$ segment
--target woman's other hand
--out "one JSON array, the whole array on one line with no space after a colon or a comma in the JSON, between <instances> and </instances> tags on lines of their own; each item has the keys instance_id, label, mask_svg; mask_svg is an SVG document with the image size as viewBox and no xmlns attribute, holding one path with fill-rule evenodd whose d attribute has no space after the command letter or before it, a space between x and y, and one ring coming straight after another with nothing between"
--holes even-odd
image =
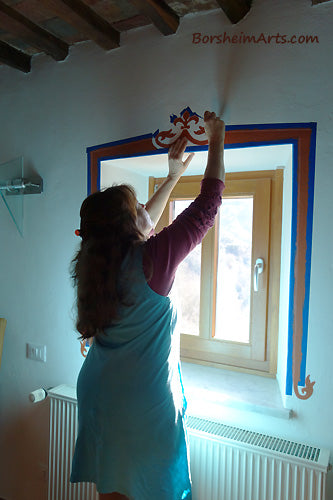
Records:
<instances>
[{"instance_id":1,"label":"woman's other hand","mask_svg":"<svg viewBox=\"0 0 333 500\"><path fill-rule=\"evenodd\" d=\"M185 137L180 137L169 147L168 156L169 173L168 176L169 178L178 180L187 168L195 153L190 153L183 162L183 156L188 142Z\"/></svg>"},{"instance_id":2,"label":"woman's other hand","mask_svg":"<svg viewBox=\"0 0 333 500\"><path fill-rule=\"evenodd\" d=\"M146 209L150 216L155 226L160 218L163 211L168 201L170 194L181 176L187 168L195 153L190 153L183 162L183 157L187 143L187 138L181 137L176 140L169 148L168 157L169 173L157 190L146 204Z\"/></svg>"}]
</instances>

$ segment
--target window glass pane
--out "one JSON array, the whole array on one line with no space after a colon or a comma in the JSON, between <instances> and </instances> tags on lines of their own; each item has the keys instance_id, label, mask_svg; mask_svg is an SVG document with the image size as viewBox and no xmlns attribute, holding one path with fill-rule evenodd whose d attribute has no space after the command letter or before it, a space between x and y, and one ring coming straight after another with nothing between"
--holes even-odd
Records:
<instances>
[{"instance_id":1,"label":"window glass pane","mask_svg":"<svg viewBox=\"0 0 333 500\"><path fill-rule=\"evenodd\" d=\"M200 292L200 279L201 257L201 244L194 249L178 267L174 284L178 301L180 316L180 329L181 333L195 335L199 335ZM182 200L172 202L173 214L173 220L194 200Z\"/></svg>"},{"instance_id":2,"label":"window glass pane","mask_svg":"<svg viewBox=\"0 0 333 500\"><path fill-rule=\"evenodd\" d=\"M250 333L250 310L251 276L252 231L253 209L253 197L241 198L224 199L220 213L217 286L216 320L215 339L249 343Z\"/></svg>"}]
</instances>

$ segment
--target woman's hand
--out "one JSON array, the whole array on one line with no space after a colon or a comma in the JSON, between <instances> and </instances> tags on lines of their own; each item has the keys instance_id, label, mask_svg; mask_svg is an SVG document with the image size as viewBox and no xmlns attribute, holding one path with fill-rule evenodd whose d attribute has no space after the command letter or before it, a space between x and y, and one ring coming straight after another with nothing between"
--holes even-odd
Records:
<instances>
[{"instance_id":1,"label":"woman's hand","mask_svg":"<svg viewBox=\"0 0 333 500\"><path fill-rule=\"evenodd\" d=\"M225 135L225 125L224 121L217 117L214 112L205 111L204 116L204 123L206 134L210 143L215 141L218 142L224 141Z\"/></svg>"},{"instance_id":2,"label":"woman's hand","mask_svg":"<svg viewBox=\"0 0 333 500\"><path fill-rule=\"evenodd\" d=\"M183 157L187 143L187 138L181 137L176 140L169 148L168 155L169 172L167 177L155 192L146 205L146 209L155 225L157 224L165 207L171 193L177 182L188 166L194 155L194 153L190 153L183 162Z\"/></svg>"},{"instance_id":3,"label":"woman's hand","mask_svg":"<svg viewBox=\"0 0 333 500\"><path fill-rule=\"evenodd\" d=\"M183 162L183 157L187 144L187 139L184 137L179 137L170 147L168 153L168 158L169 172L168 176L170 179L174 179L178 180L187 168L195 153L190 153Z\"/></svg>"},{"instance_id":4,"label":"woman's hand","mask_svg":"<svg viewBox=\"0 0 333 500\"><path fill-rule=\"evenodd\" d=\"M214 112L205 111L204 116L204 124L207 137L209 142L207 164L204 177L209 178L216 178L225 182L224 151L225 125L223 120L217 117Z\"/></svg>"}]
</instances>

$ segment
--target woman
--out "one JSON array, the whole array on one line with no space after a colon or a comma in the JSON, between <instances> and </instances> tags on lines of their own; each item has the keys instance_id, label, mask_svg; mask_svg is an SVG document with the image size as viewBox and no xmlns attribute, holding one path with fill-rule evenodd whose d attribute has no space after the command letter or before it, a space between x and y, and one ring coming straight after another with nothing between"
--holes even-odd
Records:
<instances>
[{"instance_id":1,"label":"woman","mask_svg":"<svg viewBox=\"0 0 333 500\"><path fill-rule=\"evenodd\" d=\"M77 289L78 318L77 328L83 338L93 338L93 342L78 377L77 390L79 417L79 428L72 468L71 482L96 482L100 500L126 499L133 500L171 500L192 499L191 486L184 419L185 405L179 363L179 334L176 330L176 313L169 295L177 266L202 239L214 222L224 186L224 172L223 153L225 128L223 121L207 110L204 116L205 128L209 143L208 160L200 195L172 224L155 236L148 238L160 217L172 190L192 159L192 153L183 161L187 141L180 137L169 149L169 173L165 181L144 207L137 202L133 190L127 186L115 186L89 196L82 204L80 235L82 239L81 247L73 262L73 276Z\"/></svg>"}]
</instances>

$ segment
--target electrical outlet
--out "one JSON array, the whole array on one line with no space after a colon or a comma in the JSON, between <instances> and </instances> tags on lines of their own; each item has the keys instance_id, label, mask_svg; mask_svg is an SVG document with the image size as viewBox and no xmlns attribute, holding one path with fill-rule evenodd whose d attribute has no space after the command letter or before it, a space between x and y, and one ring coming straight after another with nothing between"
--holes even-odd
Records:
<instances>
[{"instance_id":1,"label":"electrical outlet","mask_svg":"<svg viewBox=\"0 0 333 500\"><path fill-rule=\"evenodd\" d=\"M27 357L30 359L43 362L46 362L46 346L44 345L39 345L28 343L27 346Z\"/></svg>"}]
</instances>

